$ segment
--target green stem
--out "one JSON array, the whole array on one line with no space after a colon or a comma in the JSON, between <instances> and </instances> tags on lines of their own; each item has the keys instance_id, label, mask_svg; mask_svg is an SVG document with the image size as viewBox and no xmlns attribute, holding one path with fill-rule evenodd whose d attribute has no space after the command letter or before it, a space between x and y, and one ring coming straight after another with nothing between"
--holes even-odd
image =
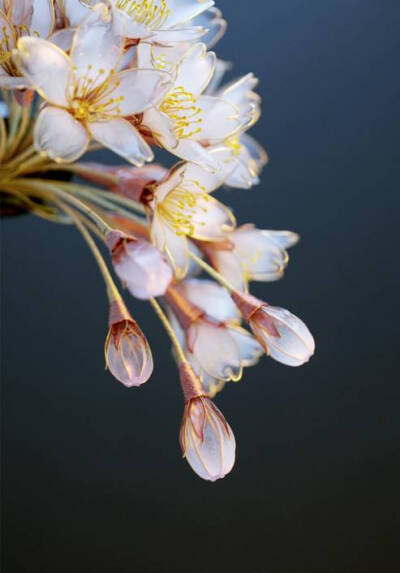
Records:
<instances>
[{"instance_id":1,"label":"green stem","mask_svg":"<svg viewBox=\"0 0 400 573\"><path fill-rule=\"evenodd\" d=\"M114 282L102 255L95 242L77 213L67 205L61 201L55 200L56 203L73 221L83 237L91 251L95 259L102 274L106 286L109 302L120 301L122 302L122 298Z\"/></svg>"},{"instance_id":2,"label":"green stem","mask_svg":"<svg viewBox=\"0 0 400 573\"><path fill-rule=\"evenodd\" d=\"M233 285L207 263L202 259L193 253L194 252L189 251L189 256L206 272L213 278L223 286L230 292L236 289Z\"/></svg>"},{"instance_id":3,"label":"green stem","mask_svg":"<svg viewBox=\"0 0 400 573\"><path fill-rule=\"evenodd\" d=\"M149 301L163 325L174 346L176 353L178 364L184 363L188 362L181 346L169 321L167 317L163 311L161 307L155 298L151 298Z\"/></svg>"}]
</instances>

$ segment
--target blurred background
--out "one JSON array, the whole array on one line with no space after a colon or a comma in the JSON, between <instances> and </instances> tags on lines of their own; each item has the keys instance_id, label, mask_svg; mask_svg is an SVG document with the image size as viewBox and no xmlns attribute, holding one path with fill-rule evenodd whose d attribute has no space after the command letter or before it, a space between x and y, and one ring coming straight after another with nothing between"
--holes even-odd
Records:
<instances>
[{"instance_id":1,"label":"blurred background","mask_svg":"<svg viewBox=\"0 0 400 573\"><path fill-rule=\"evenodd\" d=\"M260 79L259 91L263 97L263 115L252 132L268 150L271 159L259 186L249 191L222 191L218 196L235 209L240 222L253 221L263 228L295 230L301 234L301 243L291 251L291 262L282 282L254 285L254 292L272 304L287 307L305 320L317 340L317 353L308 365L294 370L266 359L246 372L240 384L230 384L216 400L237 436L237 465L229 477L213 484L201 481L182 460L177 439L183 405L168 341L149 306L131 299L130 308L150 340L156 360L154 376L144 387L128 391L103 370L103 345L107 327L106 295L96 265L76 230L24 216L2 221L2 373L3 569L5 573L129 572L219 572L326 573L399 571L400 398L398 368L398 321L394 316L399 290L399 267L396 246L399 224L399 3L391 0L255 0L249 3L219 0L218 4L228 21L228 33L216 48L220 57L236 63L231 77L253 71Z\"/></svg>"}]
</instances>

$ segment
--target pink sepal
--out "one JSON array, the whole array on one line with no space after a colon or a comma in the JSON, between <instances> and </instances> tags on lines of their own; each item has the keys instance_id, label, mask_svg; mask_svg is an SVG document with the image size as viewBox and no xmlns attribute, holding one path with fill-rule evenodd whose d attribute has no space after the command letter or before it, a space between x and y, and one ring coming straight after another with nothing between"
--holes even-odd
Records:
<instances>
[{"instance_id":1,"label":"pink sepal","mask_svg":"<svg viewBox=\"0 0 400 573\"><path fill-rule=\"evenodd\" d=\"M119 300L115 300L110 303L109 310L109 316L108 323L109 327L124 321L128 321L134 323L134 321L125 305L121 299Z\"/></svg>"},{"instance_id":2,"label":"pink sepal","mask_svg":"<svg viewBox=\"0 0 400 573\"><path fill-rule=\"evenodd\" d=\"M252 315L251 319L254 324L258 327L262 327L270 336L277 338L282 338L275 324L274 319L269 316L266 311L264 311L262 307ZM267 306L266 304L262 306Z\"/></svg>"},{"instance_id":3,"label":"pink sepal","mask_svg":"<svg viewBox=\"0 0 400 573\"><path fill-rule=\"evenodd\" d=\"M195 398L202 396L207 396L207 394L204 390L198 377L194 372L192 368L188 362L181 362L179 366L179 372L180 382L182 389L185 403L186 403Z\"/></svg>"},{"instance_id":4,"label":"pink sepal","mask_svg":"<svg viewBox=\"0 0 400 573\"><path fill-rule=\"evenodd\" d=\"M127 234L117 229L112 229L107 233L106 238L106 244L109 249L111 253L117 249L121 242L125 240L128 241L137 241L136 237Z\"/></svg>"},{"instance_id":5,"label":"pink sepal","mask_svg":"<svg viewBox=\"0 0 400 573\"><path fill-rule=\"evenodd\" d=\"M247 321L253 317L254 313L258 310L263 306L268 306L266 303L251 295L250 294L246 294L235 289L231 293L231 297L234 302L245 320Z\"/></svg>"}]
</instances>

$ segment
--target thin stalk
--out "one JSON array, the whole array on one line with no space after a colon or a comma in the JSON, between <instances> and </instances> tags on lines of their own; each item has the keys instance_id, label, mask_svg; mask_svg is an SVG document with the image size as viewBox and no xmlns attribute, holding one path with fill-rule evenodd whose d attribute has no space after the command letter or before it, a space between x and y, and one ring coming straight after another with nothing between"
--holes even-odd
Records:
<instances>
[{"instance_id":1,"label":"thin stalk","mask_svg":"<svg viewBox=\"0 0 400 573\"><path fill-rule=\"evenodd\" d=\"M114 282L107 266L101 253L92 237L76 211L61 201L57 200L55 201L64 212L71 218L83 237L92 253L102 274L106 287L108 297L110 303L115 301L122 302L122 298Z\"/></svg>"},{"instance_id":2,"label":"thin stalk","mask_svg":"<svg viewBox=\"0 0 400 573\"><path fill-rule=\"evenodd\" d=\"M230 292L236 289L233 285L207 263L202 259L193 253L194 252L189 251L189 256L206 272L213 278L223 286Z\"/></svg>"},{"instance_id":3,"label":"thin stalk","mask_svg":"<svg viewBox=\"0 0 400 573\"><path fill-rule=\"evenodd\" d=\"M176 353L178 364L187 363L187 359L171 325L167 317L159 304L155 298L151 298L149 301L153 308L163 325L174 346Z\"/></svg>"},{"instance_id":4,"label":"thin stalk","mask_svg":"<svg viewBox=\"0 0 400 573\"><path fill-rule=\"evenodd\" d=\"M54 184L49 184L45 179L44 181L31 179L17 178L13 180L13 184L18 187L18 185L28 191L32 189L40 193L44 189L47 193L47 197L49 193L56 196L70 204L74 205L76 208L84 213L92 220L103 234L105 235L113 229L85 202L75 197Z\"/></svg>"}]
</instances>

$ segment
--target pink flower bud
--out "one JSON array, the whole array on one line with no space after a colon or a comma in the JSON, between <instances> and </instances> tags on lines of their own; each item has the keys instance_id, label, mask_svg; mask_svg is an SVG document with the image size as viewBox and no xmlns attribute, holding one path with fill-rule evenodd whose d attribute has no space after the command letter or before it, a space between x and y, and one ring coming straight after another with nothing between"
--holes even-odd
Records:
<instances>
[{"instance_id":1,"label":"pink flower bud","mask_svg":"<svg viewBox=\"0 0 400 573\"><path fill-rule=\"evenodd\" d=\"M125 308L121 303L113 302L110 308L110 325L105 344L105 354L106 366L117 380L127 387L139 386L147 381L151 376L153 369L153 360L151 350L147 340L137 323L133 319Z\"/></svg>"},{"instance_id":2,"label":"pink flower bud","mask_svg":"<svg viewBox=\"0 0 400 573\"><path fill-rule=\"evenodd\" d=\"M144 239L136 239L116 230L110 232L107 238L107 242L110 248L112 255L112 259L115 271L120 279L126 286L133 296L140 299L148 299L154 297L163 295L172 279L173 273L171 268L165 260L158 249Z\"/></svg>"},{"instance_id":3,"label":"pink flower bud","mask_svg":"<svg viewBox=\"0 0 400 573\"><path fill-rule=\"evenodd\" d=\"M266 353L279 362L291 366L299 366L308 361L315 351L315 342L306 325L297 317L288 311L282 308L270 306L266 303L250 295L246 295L236 290L231 293L232 298L242 314L244 319L247 320L254 334Z\"/></svg>"},{"instance_id":4,"label":"pink flower bud","mask_svg":"<svg viewBox=\"0 0 400 573\"><path fill-rule=\"evenodd\" d=\"M182 364L180 368L181 381L186 400L184 414L180 431L179 439L183 454L194 471L203 479L213 481L222 478L231 471L235 460L235 450L236 446L233 432L220 411L207 396L201 395L200 382L188 364Z\"/></svg>"}]
</instances>

